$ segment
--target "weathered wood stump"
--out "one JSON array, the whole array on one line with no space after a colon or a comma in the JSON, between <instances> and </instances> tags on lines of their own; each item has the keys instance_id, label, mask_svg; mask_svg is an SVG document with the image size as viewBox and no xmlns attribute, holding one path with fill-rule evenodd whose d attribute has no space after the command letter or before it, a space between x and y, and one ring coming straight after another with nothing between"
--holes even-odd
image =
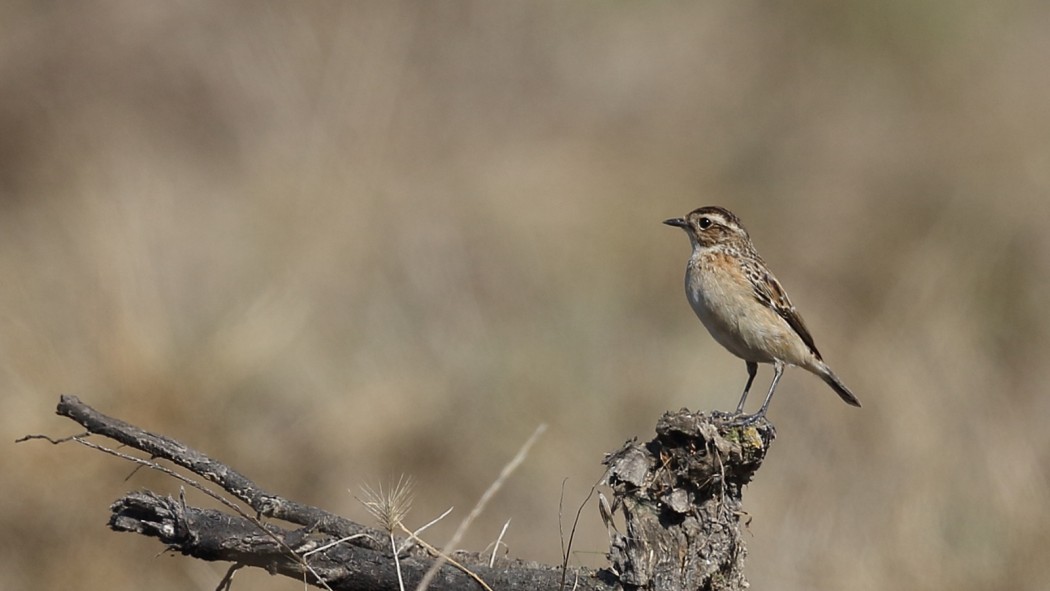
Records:
<instances>
[{"instance_id":1,"label":"weathered wood stump","mask_svg":"<svg viewBox=\"0 0 1050 591\"><path fill-rule=\"evenodd\" d=\"M746 426L719 412L709 415L684 410L665 414L657 423L656 438L644 444L630 441L603 461L609 468L605 481L613 490L614 498L611 509L621 509L626 522L626 533L620 533L610 526L610 559L612 572L626 589L664 590L741 590L749 587L742 570L746 553L740 525L742 490L760 466L775 435L773 425L763 418Z\"/></svg>"}]
</instances>

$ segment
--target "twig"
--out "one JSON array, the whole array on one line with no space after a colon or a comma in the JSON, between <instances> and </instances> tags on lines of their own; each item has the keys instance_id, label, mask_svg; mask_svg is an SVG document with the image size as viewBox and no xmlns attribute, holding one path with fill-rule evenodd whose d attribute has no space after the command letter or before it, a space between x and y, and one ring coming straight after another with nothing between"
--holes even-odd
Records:
<instances>
[{"instance_id":1,"label":"twig","mask_svg":"<svg viewBox=\"0 0 1050 591\"><path fill-rule=\"evenodd\" d=\"M593 484L588 494L577 510L570 533L567 546L563 545L562 579L558 589L563 589L566 582L566 577L568 572L567 568L573 542L574 538L582 512L584 508L596 491L598 486L604 481L609 471L608 467L600 478ZM561 527L561 514L559 508L559 530Z\"/></svg>"},{"instance_id":2,"label":"twig","mask_svg":"<svg viewBox=\"0 0 1050 591\"><path fill-rule=\"evenodd\" d=\"M493 567L495 562L497 551L501 544L504 536L509 526L511 519L508 519L503 526L499 535L493 546L491 557L489 563L489 568Z\"/></svg>"},{"instance_id":3,"label":"twig","mask_svg":"<svg viewBox=\"0 0 1050 591\"><path fill-rule=\"evenodd\" d=\"M230 591L232 588L232 580L237 570L238 570L245 565L238 563L234 563L229 568L217 586L215 591Z\"/></svg>"},{"instance_id":4,"label":"twig","mask_svg":"<svg viewBox=\"0 0 1050 591\"><path fill-rule=\"evenodd\" d=\"M459 569L478 583L487 591L493 591L491 587L477 574L467 567L428 543L424 540L416 536L415 533L402 526L402 530L414 540L440 560L446 561L450 564Z\"/></svg>"},{"instance_id":5,"label":"twig","mask_svg":"<svg viewBox=\"0 0 1050 591\"><path fill-rule=\"evenodd\" d=\"M398 551L399 553L404 551L409 545L415 541L421 533L451 513L454 507L450 507L439 516L414 531Z\"/></svg>"},{"instance_id":6,"label":"twig","mask_svg":"<svg viewBox=\"0 0 1050 591\"><path fill-rule=\"evenodd\" d=\"M304 558L316 553L321 552L348 541L359 538L368 536L368 534L356 534L354 535L339 539L309 551L302 554Z\"/></svg>"}]
</instances>

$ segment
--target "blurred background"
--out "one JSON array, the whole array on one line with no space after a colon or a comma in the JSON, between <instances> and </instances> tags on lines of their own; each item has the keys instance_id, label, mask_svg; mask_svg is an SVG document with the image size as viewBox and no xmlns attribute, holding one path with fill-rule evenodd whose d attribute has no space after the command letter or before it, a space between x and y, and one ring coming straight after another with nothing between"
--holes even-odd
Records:
<instances>
[{"instance_id":1,"label":"blurred background","mask_svg":"<svg viewBox=\"0 0 1050 591\"><path fill-rule=\"evenodd\" d=\"M53 414L60 393L74 393L98 409L212 454L277 493L368 523L358 490L410 475L417 481L410 527L456 508L428 537L441 544L539 423L550 428L467 536L464 546L484 550L508 519L509 554L554 564L559 560L558 509L563 480L567 520L602 473L601 456L635 435L646 440L666 409L732 409L746 376L744 366L710 339L689 308L681 289L688 239L660 221L712 203L735 210L804 315L827 361L864 402L864 409L848 408L814 375L789 370L770 409L780 436L744 500L750 521L748 574L755 589L1046 589L1049 584L1050 403L1044 377L1050 346L1046 301L1050 266L1050 4L1035 2L582 3L404 2L46 3L14 0L0 3L0 393L5 451L0 456L0 588L213 589L227 566L168 556L155 541L106 529L109 502L140 487L177 495L177 483L76 445L13 444L24 433L72 434L78 426ZM572 562L602 566L607 540L593 504L584 510ZM241 570L239 588L296 589L301 583ZM763 393L772 372L764 366L755 387Z\"/></svg>"}]
</instances>

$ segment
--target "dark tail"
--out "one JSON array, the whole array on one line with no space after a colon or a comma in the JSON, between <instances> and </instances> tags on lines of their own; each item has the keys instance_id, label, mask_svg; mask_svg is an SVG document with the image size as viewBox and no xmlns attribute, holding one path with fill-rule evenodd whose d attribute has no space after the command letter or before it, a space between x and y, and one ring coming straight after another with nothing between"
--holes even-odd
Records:
<instances>
[{"instance_id":1,"label":"dark tail","mask_svg":"<svg viewBox=\"0 0 1050 591\"><path fill-rule=\"evenodd\" d=\"M824 368L826 371L820 375L824 380L846 403L856 407L861 407L860 401L825 364Z\"/></svg>"}]
</instances>

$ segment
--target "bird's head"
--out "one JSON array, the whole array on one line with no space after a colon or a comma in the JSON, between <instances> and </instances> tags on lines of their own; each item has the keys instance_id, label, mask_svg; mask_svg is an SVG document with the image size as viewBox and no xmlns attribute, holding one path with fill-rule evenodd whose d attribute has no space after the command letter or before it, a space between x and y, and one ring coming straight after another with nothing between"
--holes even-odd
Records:
<instances>
[{"instance_id":1,"label":"bird's head","mask_svg":"<svg viewBox=\"0 0 1050 591\"><path fill-rule=\"evenodd\" d=\"M706 206L694 210L684 217L667 219L663 223L671 226L675 226L683 229L689 237L694 248L707 248L722 244L727 244L740 241L749 242L749 236L737 216L725 208L714 206Z\"/></svg>"}]
</instances>

